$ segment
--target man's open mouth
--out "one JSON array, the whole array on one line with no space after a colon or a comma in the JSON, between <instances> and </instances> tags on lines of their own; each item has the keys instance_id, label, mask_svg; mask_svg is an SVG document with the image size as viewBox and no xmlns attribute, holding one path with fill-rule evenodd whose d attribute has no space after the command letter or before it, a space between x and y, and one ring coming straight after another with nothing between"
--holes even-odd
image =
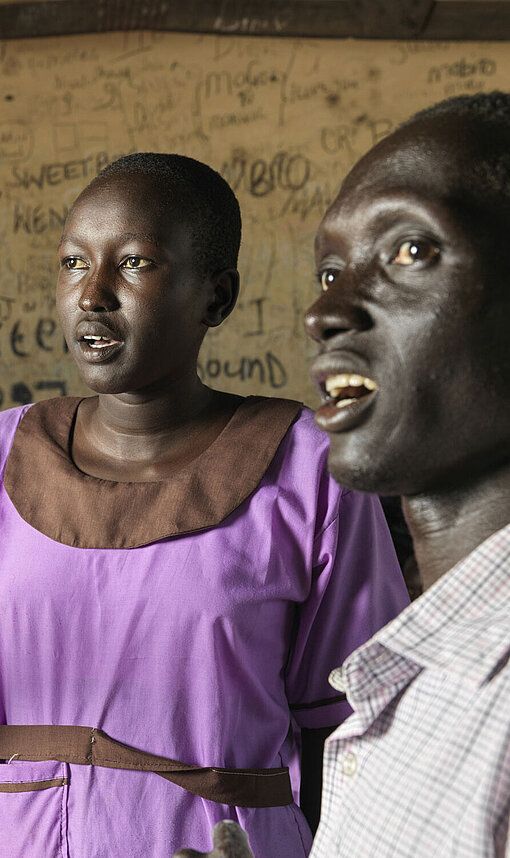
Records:
<instances>
[{"instance_id":1,"label":"man's open mouth","mask_svg":"<svg viewBox=\"0 0 510 858\"><path fill-rule=\"evenodd\" d=\"M339 409L345 408L350 405L370 395L379 388L377 383L370 378L356 374L345 374L341 373L327 377L323 383L324 400L327 404L334 405Z\"/></svg>"}]
</instances>

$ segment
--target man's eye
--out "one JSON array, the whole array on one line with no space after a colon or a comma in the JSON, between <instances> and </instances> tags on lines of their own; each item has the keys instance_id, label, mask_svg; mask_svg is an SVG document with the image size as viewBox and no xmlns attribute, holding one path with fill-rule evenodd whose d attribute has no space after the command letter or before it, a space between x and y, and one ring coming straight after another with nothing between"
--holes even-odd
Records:
<instances>
[{"instance_id":1,"label":"man's eye","mask_svg":"<svg viewBox=\"0 0 510 858\"><path fill-rule=\"evenodd\" d=\"M389 261L393 264L408 266L418 263L422 263L432 261L439 253L439 248L426 240L407 240L400 245L397 254Z\"/></svg>"},{"instance_id":2,"label":"man's eye","mask_svg":"<svg viewBox=\"0 0 510 858\"><path fill-rule=\"evenodd\" d=\"M139 269L148 267L152 264L151 260L138 256L129 256L121 263L121 267L129 269Z\"/></svg>"},{"instance_id":3,"label":"man's eye","mask_svg":"<svg viewBox=\"0 0 510 858\"><path fill-rule=\"evenodd\" d=\"M329 287L334 284L335 281L338 276L339 271L334 269L325 269L319 273L319 281L323 292L328 291Z\"/></svg>"},{"instance_id":4,"label":"man's eye","mask_svg":"<svg viewBox=\"0 0 510 858\"><path fill-rule=\"evenodd\" d=\"M61 266L70 270L84 269L88 268L87 263L82 259L78 257L67 257L61 261Z\"/></svg>"}]
</instances>

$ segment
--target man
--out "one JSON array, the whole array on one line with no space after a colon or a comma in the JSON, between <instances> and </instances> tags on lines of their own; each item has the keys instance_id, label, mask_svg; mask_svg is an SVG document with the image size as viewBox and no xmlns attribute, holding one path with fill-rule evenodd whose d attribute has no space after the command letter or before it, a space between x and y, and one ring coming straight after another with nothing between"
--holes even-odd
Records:
<instances>
[{"instance_id":1,"label":"man","mask_svg":"<svg viewBox=\"0 0 510 858\"><path fill-rule=\"evenodd\" d=\"M312 854L315 858L342 856L501 856L510 852L507 845L510 792L510 670L505 666L510 652L510 528L510 448L510 342L508 336L510 296L504 248L510 213L510 96L496 94L451 100L417 116L365 157L352 172L318 230L316 260L325 292L307 315L307 330L322 345L311 374L329 397L315 419L331 436L329 467L338 481L361 490L401 495L424 587L436 585L354 655L332 677L332 685L344 688L356 714L331 738L326 752L322 818ZM346 389L337 376L361 369L377 388L362 395Z\"/></svg>"},{"instance_id":2,"label":"man","mask_svg":"<svg viewBox=\"0 0 510 858\"><path fill-rule=\"evenodd\" d=\"M414 117L365 156L352 171L319 227L316 246L317 268L324 293L307 313L306 330L321 346L311 372L325 399L315 419L331 438L329 465L338 482L362 491L401 495L426 593L349 658L330 678L336 690L345 690L355 713L327 740L321 821L311 854L312 858L431 858L509 857L510 755L510 375L510 296L506 250L510 208L510 95L495 93L448 100ZM227 827L214 832L220 847L210 855L247 858L238 833ZM349 385L351 373L370 379L362 388ZM227 837L238 844L229 852Z\"/></svg>"}]
</instances>

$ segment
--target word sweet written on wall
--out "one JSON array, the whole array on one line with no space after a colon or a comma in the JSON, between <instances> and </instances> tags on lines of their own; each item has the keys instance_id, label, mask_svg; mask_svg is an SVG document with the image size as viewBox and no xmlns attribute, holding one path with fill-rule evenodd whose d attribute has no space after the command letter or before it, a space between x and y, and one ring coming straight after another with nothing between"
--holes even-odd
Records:
<instances>
[{"instance_id":1,"label":"word sweet written on wall","mask_svg":"<svg viewBox=\"0 0 510 858\"><path fill-rule=\"evenodd\" d=\"M86 393L66 351L55 312L56 249L67 211L78 193L103 166L120 155L137 151L174 151L198 158L218 169L237 192L243 212L244 230L241 259L242 291L237 310L223 327L209 332L200 357L200 373L208 384L235 392L290 396L313 404L317 397L307 377L307 357L314 348L306 343L302 323L303 312L318 292L313 260L313 236L321 216L335 195L343 176L363 153L411 113L447 96L506 87L508 79L508 49L505 43L414 43L205 36L158 33L129 33L0 42L0 365L0 408L56 395Z\"/></svg>"}]
</instances>

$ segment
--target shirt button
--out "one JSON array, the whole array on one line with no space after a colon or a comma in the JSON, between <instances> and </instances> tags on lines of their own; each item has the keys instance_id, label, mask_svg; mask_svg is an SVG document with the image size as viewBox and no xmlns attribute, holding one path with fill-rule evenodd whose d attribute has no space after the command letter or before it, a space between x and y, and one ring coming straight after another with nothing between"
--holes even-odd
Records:
<instances>
[{"instance_id":1,"label":"shirt button","mask_svg":"<svg viewBox=\"0 0 510 858\"><path fill-rule=\"evenodd\" d=\"M342 768L344 775L348 776L352 776L357 772L358 763L356 754L351 752L347 752L344 757L342 763Z\"/></svg>"}]
</instances>

